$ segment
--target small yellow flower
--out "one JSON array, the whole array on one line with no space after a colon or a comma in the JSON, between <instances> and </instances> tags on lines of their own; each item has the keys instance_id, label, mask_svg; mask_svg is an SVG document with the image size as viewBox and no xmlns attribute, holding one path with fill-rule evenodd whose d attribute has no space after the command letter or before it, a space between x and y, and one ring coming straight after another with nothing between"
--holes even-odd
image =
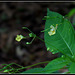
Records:
<instances>
[{"instance_id":1,"label":"small yellow flower","mask_svg":"<svg viewBox=\"0 0 75 75\"><path fill-rule=\"evenodd\" d=\"M22 35L17 35L16 40L17 41L19 42L20 41L24 38Z\"/></svg>"},{"instance_id":2,"label":"small yellow flower","mask_svg":"<svg viewBox=\"0 0 75 75\"><path fill-rule=\"evenodd\" d=\"M57 23L55 28L52 24L50 27L51 29L48 33L50 36L55 34L56 33L57 25Z\"/></svg>"}]
</instances>

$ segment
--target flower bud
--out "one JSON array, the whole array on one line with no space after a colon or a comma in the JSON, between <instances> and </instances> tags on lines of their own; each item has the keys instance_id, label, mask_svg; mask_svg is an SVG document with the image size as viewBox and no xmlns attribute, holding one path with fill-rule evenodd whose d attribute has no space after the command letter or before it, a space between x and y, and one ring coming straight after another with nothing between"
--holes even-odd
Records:
<instances>
[{"instance_id":1,"label":"flower bud","mask_svg":"<svg viewBox=\"0 0 75 75\"><path fill-rule=\"evenodd\" d=\"M22 35L17 35L16 40L17 41L19 42L20 41L24 38Z\"/></svg>"}]
</instances>

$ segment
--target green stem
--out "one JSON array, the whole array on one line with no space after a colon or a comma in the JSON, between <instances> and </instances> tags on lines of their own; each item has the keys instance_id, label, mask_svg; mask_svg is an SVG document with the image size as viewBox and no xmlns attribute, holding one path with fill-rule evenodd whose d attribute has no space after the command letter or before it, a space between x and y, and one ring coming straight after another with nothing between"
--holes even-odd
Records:
<instances>
[{"instance_id":1,"label":"green stem","mask_svg":"<svg viewBox=\"0 0 75 75\"><path fill-rule=\"evenodd\" d=\"M40 32L44 32L50 29L50 28L47 29Z\"/></svg>"},{"instance_id":2,"label":"green stem","mask_svg":"<svg viewBox=\"0 0 75 75\"><path fill-rule=\"evenodd\" d=\"M18 70L29 68L40 64L49 63L51 61L44 61L46 62L42 62L35 64L29 66L23 67L16 69L13 70L13 69L8 70L8 72L12 71L12 70L16 72L17 71L18 73ZM15 62L15 64L16 64L16 63Z\"/></svg>"},{"instance_id":3,"label":"green stem","mask_svg":"<svg viewBox=\"0 0 75 75\"><path fill-rule=\"evenodd\" d=\"M31 44L35 38L37 36L35 36L30 43Z\"/></svg>"},{"instance_id":4,"label":"green stem","mask_svg":"<svg viewBox=\"0 0 75 75\"><path fill-rule=\"evenodd\" d=\"M31 30L26 27L22 27L23 29L27 29L28 30L32 33L34 34Z\"/></svg>"},{"instance_id":5,"label":"green stem","mask_svg":"<svg viewBox=\"0 0 75 75\"><path fill-rule=\"evenodd\" d=\"M0 69L0 71L7 69L8 67L12 67L10 66L14 64L20 67L24 67L22 66L21 66L15 63L10 63L12 64L3 64L1 65L6 65L4 68Z\"/></svg>"},{"instance_id":6,"label":"green stem","mask_svg":"<svg viewBox=\"0 0 75 75\"><path fill-rule=\"evenodd\" d=\"M37 36L35 37L37 38L43 42L46 42L44 40Z\"/></svg>"},{"instance_id":7,"label":"green stem","mask_svg":"<svg viewBox=\"0 0 75 75\"><path fill-rule=\"evenodd\" d=\"M27 29L28 30L35 35L37 34L34 34L31 30L26 27L23 27L23 29ZM37 36L35 37L44 42L46 41L43 40Z\"/></svg>"},{"instance_id":8,"label":"green stem","mask_svg":"<svg viewBox=\"0 0 75 75\"><path fill-rule=\"evenodd\" d=\"M40 64L49 63L51 61L44 61L46 62L42 62L35 64L28 66L17 69L18 70L29 68Z\"/></svg>"}]
</instances>

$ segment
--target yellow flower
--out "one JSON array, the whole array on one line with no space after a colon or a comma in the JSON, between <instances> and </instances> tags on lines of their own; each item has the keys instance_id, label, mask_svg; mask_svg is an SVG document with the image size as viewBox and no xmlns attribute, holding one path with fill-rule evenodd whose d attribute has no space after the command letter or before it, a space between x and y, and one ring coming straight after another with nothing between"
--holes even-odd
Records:
<instances>
[{"instance_id":1,"label":"yellow flower","mask_svg":"<svg viewBox=\"0 0 75 75\"><path fill-rule=\"evenodd\" d=\"M17 35L16 40L17 41L19 42L20 41L24 38L22 35Z\"/></svg>"},{"instance_id":2,"label":"yellow flower","mask_svg":"<svg viewBox=\"0 0 75 75\"><path fill-rule=\"evenodd\" d=\"M51 29L48 33L50 36L55 34L56 33L57 25L57 23L55 28L52 24L50 27Z\"/></svg>"}]
</instances>

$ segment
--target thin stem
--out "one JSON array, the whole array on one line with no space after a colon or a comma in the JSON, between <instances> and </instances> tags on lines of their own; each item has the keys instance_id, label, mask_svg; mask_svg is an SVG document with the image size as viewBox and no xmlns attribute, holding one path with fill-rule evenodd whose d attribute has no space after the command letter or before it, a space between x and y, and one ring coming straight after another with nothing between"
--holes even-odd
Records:
<instances>
[{"instance_id":1,"label":"thin stem","mask_svg":"<svg viewBox=\"0 0 75 75\"><path fill-rule=\"evenodd\" d=\"M42 62L35 64L28 66L17 69L18 70L29 68L40 64L49 63L51 61L44 61L46 62Z\"/></svg>"},{"instance_id":2,"label":"thin stem","mask_svg":"<svg viewBox=\"0 0 75 75\"><path fill-rule=\"evenodd\" d=\"M46 29L40 32L44 32L50 29L49 27L48 29Z\"/></svg>"},{"instance_id":3,"label":"thin stem","mask_svg":"<svg viewBox=\"0 0 75 75\"><path fill-rule=\"evenodd\" d=\"M24 39L29 38L29 36L25 36L25 37L22 38Z\"/></svg>"},{"instance_id":4,"label":"thin stem","mask_svg":"<svg viewBox=\"0 0 75 75\"><path fill-rule=\"evenodd\" d=\"M23 29L27 29L28 30L35 35L37 34L35 34L29 29L27 27L23 27ZM40 38L37 36L36 35L37 38L44 42L46 42Z\"/></svg>"},{"instance_id":5,"label":"thin stem","mask_svg":"<svg viewBox=\"0 0 75 75\"><path fill-rule=\"evenodd\" d=\"M32 33L34 34L31 30L26 27L22 27L23 29L27 29L28 30Z\"/></svg>"},{"instance_id":6,"label":"thin stem","mask_svg":"<svg viewBox=\"0 0 75 75\"><path fill-rule=\"evenodd\" d=\"M5 68L0 69L0 71L1 71L8 68L8 67L12 67L10 66L14 64L20 67L24 67L22 66L21 66L15 63L10 63L12 64L2 64L7 66L3 67Z\"/></svg>"},{"instance_id":7,"label":"thin stem","mask_svg":"<svg viewBox=\"0 0 75 75\"><path fill-rule=\"evenodd\" d=\"M45 41L37 36L35 37L37 38L43 42L45 42Z\"/></svg>"},{"instance_id":8,"label":"thin stem","mask_svg":"<svg viewBox=\"0 0 75 75\"><path fill-rule=\"evenodd\" d=\"M35 36L30 43L31 44L35 38Z\"/></svg>"},{"instance_id":9,"label":"thin stem","mask_svg":"<svg viewBox=\"0 0 75 75\"><path fill-rule=\"evenodd\" d=\"M24 67L15 63L12 63L10 64L14 64L20 67Z\"/></svg>"},{"instance_id":10,"label":"thin stem","mask_svg":"<svg viewBox=\"0 0 75 75\"><path fill-rule=\"evenodd\" d=\"M16 69L14 69L14 70L12 69L8 70L8 73L13 70L14 71L15 70L15 73L16 71L19 72L18 70L29 68L40 64L49 63L51 61L44 61L46 62L42 62L35 64L28 66ZM16 64L16 63L15 62L15 64Z\"/></svg>"}]
</instances>

